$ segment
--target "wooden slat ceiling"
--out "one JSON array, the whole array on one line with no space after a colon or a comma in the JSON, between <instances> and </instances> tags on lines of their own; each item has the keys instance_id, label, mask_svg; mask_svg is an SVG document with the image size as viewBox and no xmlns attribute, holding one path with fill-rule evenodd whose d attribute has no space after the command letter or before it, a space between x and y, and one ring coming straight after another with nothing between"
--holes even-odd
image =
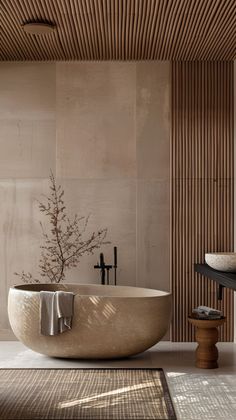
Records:
<instances>
[{"instance_id":1,"label":"wooden slat ceiling","mask_svg":"<svg viewBox=\"0 0 236 420\"><path fill-rule=\"evenodd\" d=\"M133 60L233 60L236 56L236 0L231 0L0 0L1 47L0 52L0 60ZM53 33L41 37L27 34L23 31L22 23L33 21L51 21L57 26Z\"/></svg>"}]
</instances>

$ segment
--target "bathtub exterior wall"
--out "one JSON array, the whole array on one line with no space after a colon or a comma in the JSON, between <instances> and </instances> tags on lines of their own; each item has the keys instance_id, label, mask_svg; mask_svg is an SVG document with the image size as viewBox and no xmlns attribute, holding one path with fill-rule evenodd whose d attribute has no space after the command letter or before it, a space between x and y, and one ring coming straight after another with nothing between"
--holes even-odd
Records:
<instances>
[{"instance_id":1,"label":"bathtub exterior wall","mask_svg":"<svg viewBox=\"0 0 236 420\"><path fill-rule=\"evenodd\" d=\"M91 212L91 222L88 229L88 233L99 227L107 227L112 244L103 248L107 261L112 262L112 246L118 245L118 284L169 290L170 234L170 174L169 98L170 94L169 62L116 63L112 62L97 63L71 62L67 63L0 63L0 143L1 147L0 166L0 195L1 209L0 232L1 236L0 255L1 276L0 289L0 339L12 338L7 315L7 297L9 286L21 282L13 273L23 269L37 274L37 262L41 235L39 225L42 216L38 211L36 199L43 193L47 193L47 178L51 168L65 187L69 213L78 212L86 215ZM92 268L97 261L99 250L96 255L83 257L79 267L68 273L67 282L99 283L99 274Z\"/></svg>"},{"instance_id":2,"label":"bathtub exterior wall","mask_svg":"<svg viewBox=\"0 0 236 420\"><path fill-rule=\"evenodd\" d=\"M50 356L56 357L88 359L105 359L127 357L143 352L158 342L164 335L169 325L171 313L171 295L167 293L160 296L147 296L148 289L140 289L139 297L135 296L130 297L130 288L119 286L114 287L116 294L119 289L119 297L113 295L112 291L106 292L107 287L99 286L105 290L105 296L96 295L98 287L88 286L90 295L82 295L79 289L74 291L74 312L71 330L57 335L48 337L40 334L40 298L39 293L11 288L9 295L9 318L13 330L20 341L34 351Z\"/></svg>"}]
</instances>

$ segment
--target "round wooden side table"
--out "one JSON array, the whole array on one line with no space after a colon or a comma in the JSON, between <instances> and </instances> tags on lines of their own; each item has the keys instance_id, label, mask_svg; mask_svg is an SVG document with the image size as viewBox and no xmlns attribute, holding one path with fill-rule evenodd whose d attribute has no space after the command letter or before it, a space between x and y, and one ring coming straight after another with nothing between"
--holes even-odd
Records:
<instances>
[{"instance_id":1,"label":"round wooden side table","mask_svg":"<svg viewBox=\"0 0 236 420\"><path fill-rule=\"evenodd\" d=\"M196 340L198 344L196 351L196 367L206 369L211 369L218 368L218 362L217 364L218 356L218 350L216 346L218 339L218 329L227 319L224 317L214 320L208 320L198 319L189 315L188 320L189 322L196 327Z\"/></svg>"}]
</instances>

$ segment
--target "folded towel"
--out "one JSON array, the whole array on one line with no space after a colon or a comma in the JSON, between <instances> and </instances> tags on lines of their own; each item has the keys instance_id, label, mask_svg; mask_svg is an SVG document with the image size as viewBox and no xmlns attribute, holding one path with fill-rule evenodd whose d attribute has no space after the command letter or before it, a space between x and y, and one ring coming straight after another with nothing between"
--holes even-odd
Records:
<instances>
[{"instance_id":1,"label":"folded towel","mask_svg":"<svg viewBox=\"0 0 236 420\"><path fill-rule=\"evenodd\" d=\"M61 291L53 292L41 291L40 296L41 334L47 336L56 335L65 331L72 328L73 306L74 298L74 294L70 292L65 292Z\"/></svg>"},{"instance_id":2,"label":"folded towel","mask_svg":"<svg viewBox=\"0 0 236 420\"><path fill-rule=\"evenodd\" d=\"M193 313L195 317L196 316L200 319L220 319L222 316L222 312L216 309L205 306L198 306L198 308L192 310Z\"/></svg>"},{"instance_id":3,"label":"folded towel","mask_svg":"<svg viewBox=\"0 0 236 420\"><path fill-rule=\"evenodd\" d=\"M221 319L222 317L222 316L218 314L208 315L207 315L204 313L198 312L196 309L192 311L192 315L197 318L200 319L210 320Z\"/></svg>"},{"instance_id":4,"label":"folded towel","mask_svg":"<svg viewBox=\"0 0 236 420\"><path fill-rule=\"evenodd\" d=\"M207 315L222 315L222 312L216 309L205 306L198 306L197 310L198 310L199 313L203 313Z\"/></svg>"}]
</instances>

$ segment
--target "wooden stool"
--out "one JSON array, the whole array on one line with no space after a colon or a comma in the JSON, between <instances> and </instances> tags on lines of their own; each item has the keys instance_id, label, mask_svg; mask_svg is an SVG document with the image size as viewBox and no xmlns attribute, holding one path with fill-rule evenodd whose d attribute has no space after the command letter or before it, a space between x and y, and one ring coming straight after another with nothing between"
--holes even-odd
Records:
<instances>
[{"instance_id":1,"label":"wooden stool","mask_svg":"<svg viewBox=\"0 0 236 420\"><path fill-rule=\"evenodd\" d=\"M217 364L218 356L218 350L215 344L217 343L218 339L218 327L222 325L226 320L225 316L220 319L212 320L208 320L198 319L190 316L188 319L189 322L196 327L196 340L198 344L196 351L196 366L199 368L209 369L218 368L218 362Z\"/></svg>"}]
</instances>

